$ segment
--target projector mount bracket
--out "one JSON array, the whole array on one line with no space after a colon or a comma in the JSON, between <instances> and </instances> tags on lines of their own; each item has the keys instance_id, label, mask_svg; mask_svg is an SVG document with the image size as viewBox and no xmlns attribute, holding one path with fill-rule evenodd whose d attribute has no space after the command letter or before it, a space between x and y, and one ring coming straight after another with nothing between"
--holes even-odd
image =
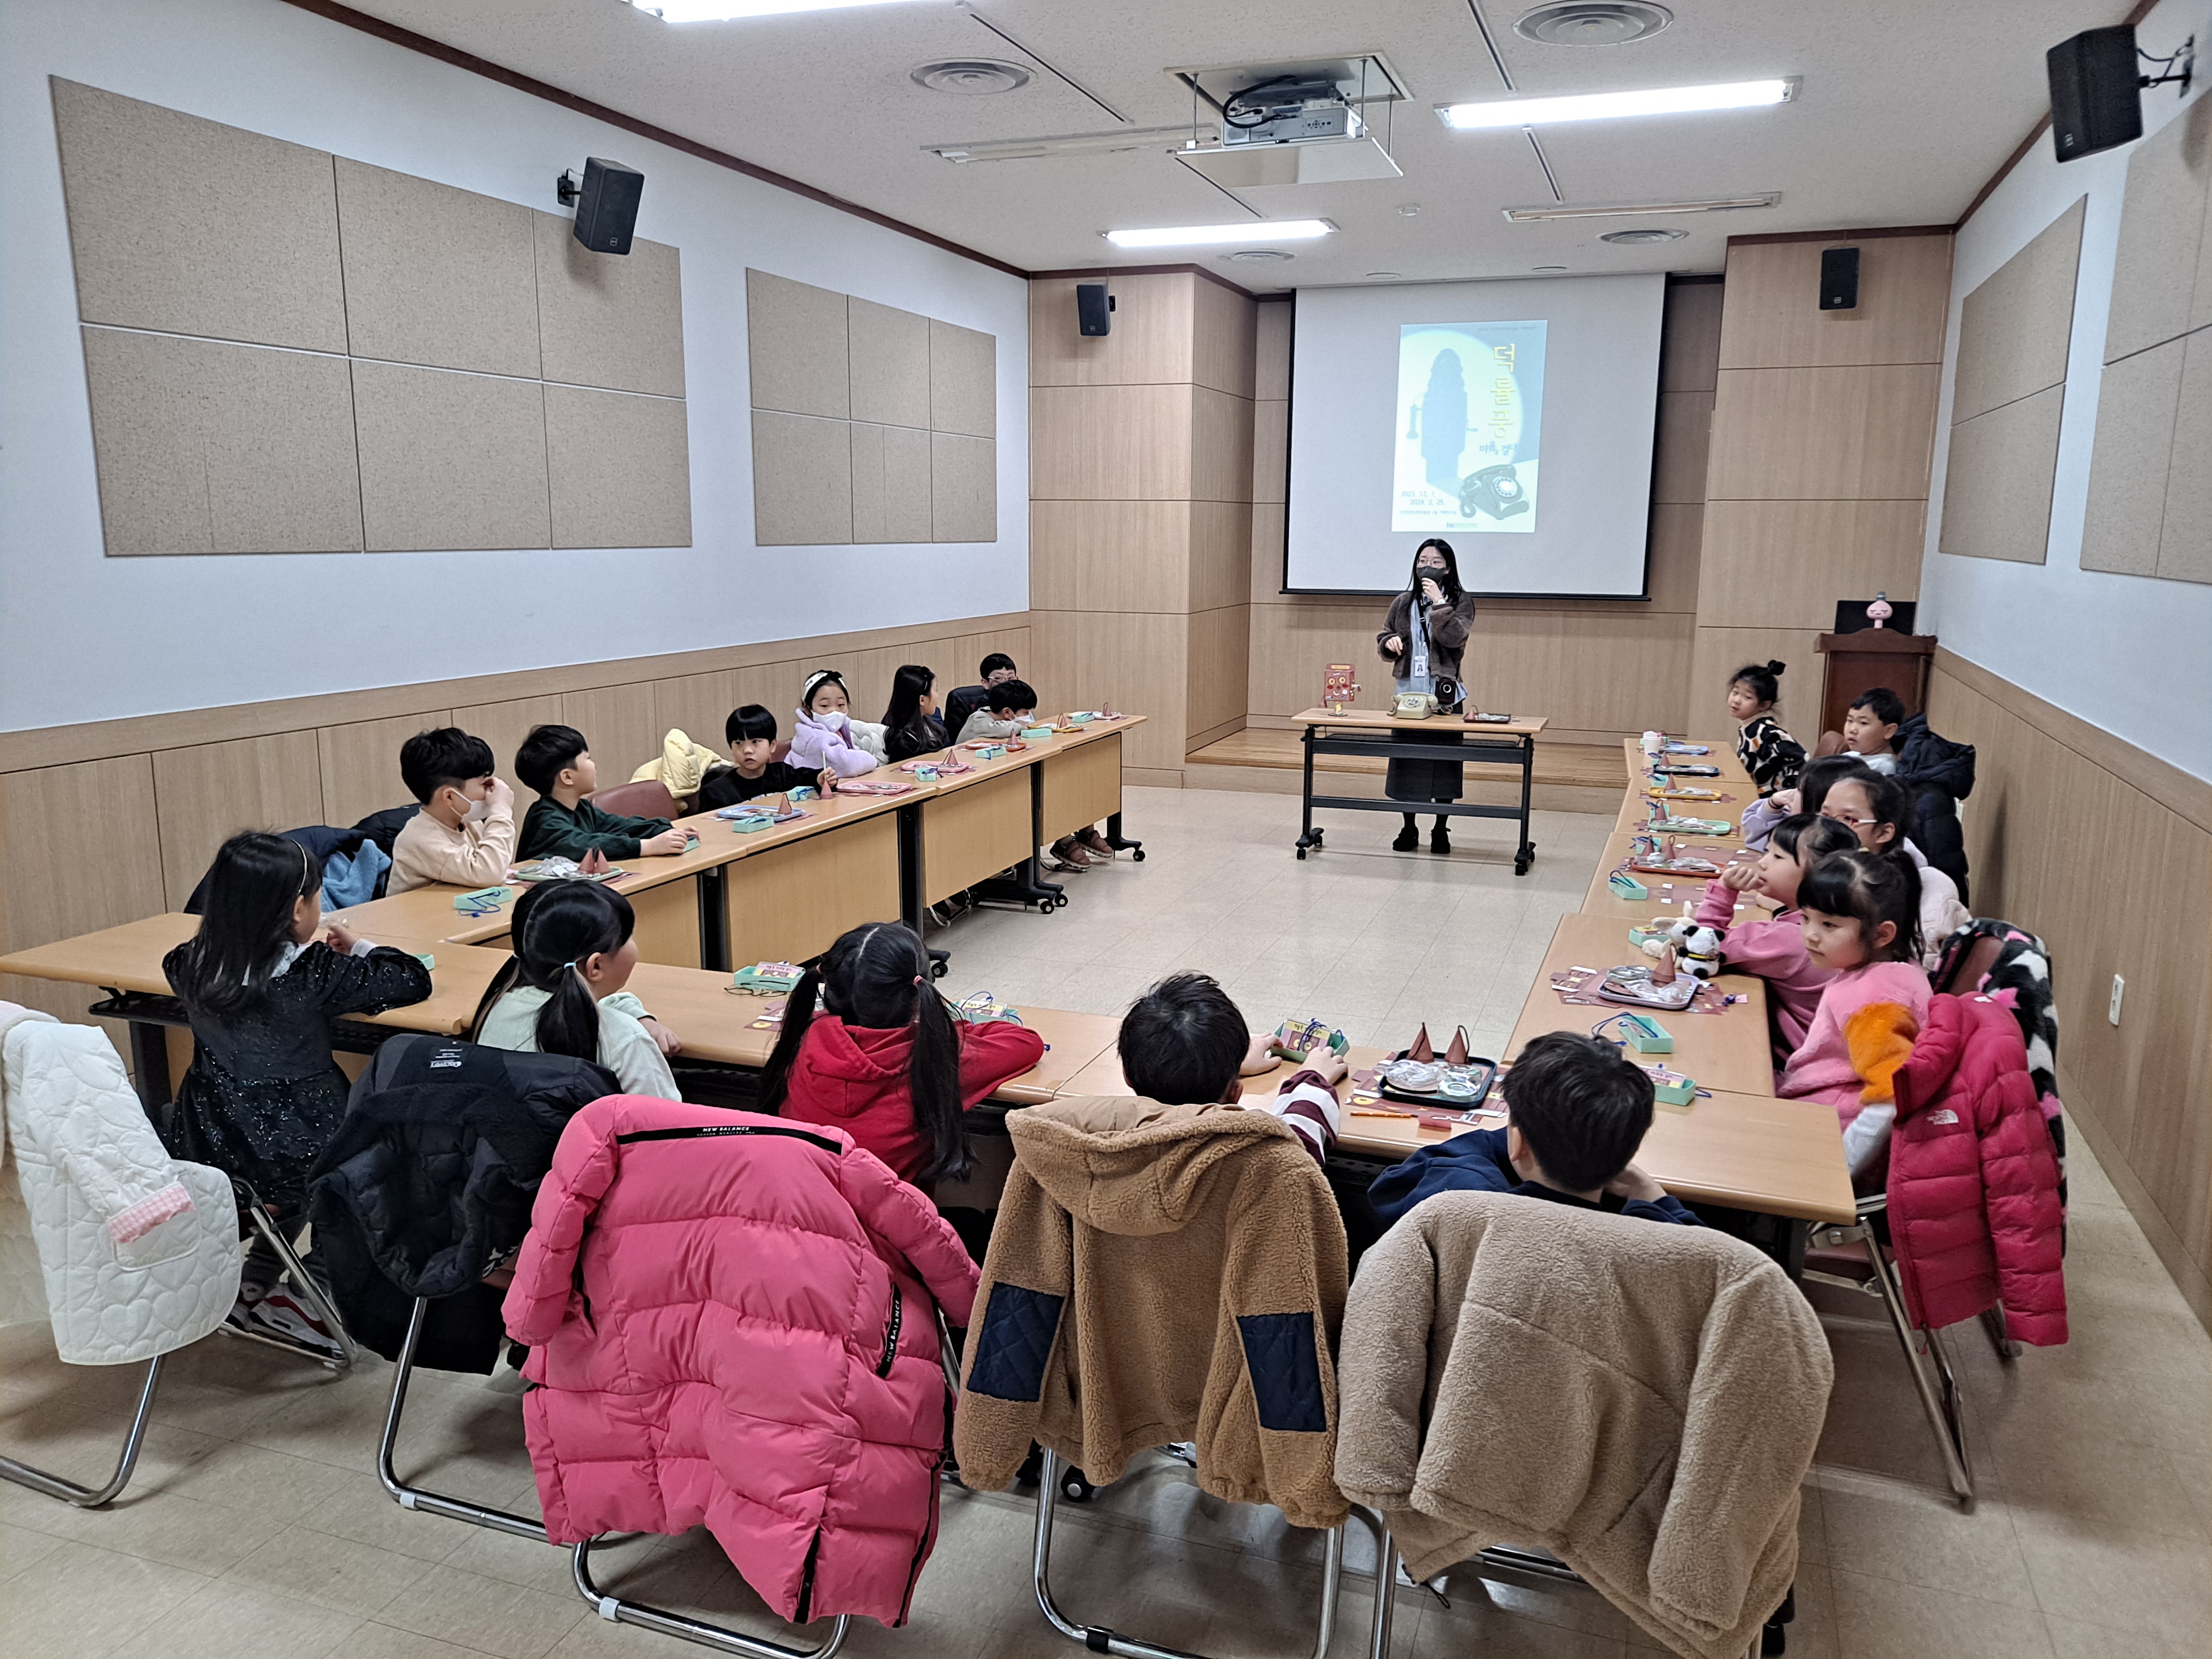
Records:
<instances>
[{"instance_id":1,"label":"projector mount bracket","mask_svg":"<svg viewBox=\"0 0 2212 1659\"><path fill-rule=\"evenodd\" d=\"M2156 76L2143 76L2138 78L2137 86L2144 89L2178 82L2181 98L2186 99L2192 82L2195 40L2193 33L2172 54L2162 58L2154 57L2138 47L2138 56L2147 63L2155 65L2164 72Z\"/></svg>"}]
</instances>

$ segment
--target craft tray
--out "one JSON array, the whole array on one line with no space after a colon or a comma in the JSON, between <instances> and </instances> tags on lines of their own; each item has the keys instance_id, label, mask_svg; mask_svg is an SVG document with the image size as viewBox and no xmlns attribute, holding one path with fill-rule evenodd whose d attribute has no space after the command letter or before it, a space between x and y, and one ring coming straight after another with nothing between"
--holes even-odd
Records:
<instances>
[{"instance_id":1,"label":"craft tray","mask_svg":"<svg viewBox=\"0 0 2212 1659\"><path fill-rule=\"evenodd\" d=\"M1487 1099L1497 1074L1497 1061L1487 1058L1470 1055L1467 1066L1478 1073L1477 1092L1470 1097L1460 1098L1445 1095L1440 1089L1424 1094L1397 1090L1381 1076L1378 1066L1375 1089L1379 1097L1401 1103L1432 1110L1463 1112L1477 1109ZM1389 1055L1384 1065L1407 1058L1403 1050Z\"/></svg>"}]
</instances>

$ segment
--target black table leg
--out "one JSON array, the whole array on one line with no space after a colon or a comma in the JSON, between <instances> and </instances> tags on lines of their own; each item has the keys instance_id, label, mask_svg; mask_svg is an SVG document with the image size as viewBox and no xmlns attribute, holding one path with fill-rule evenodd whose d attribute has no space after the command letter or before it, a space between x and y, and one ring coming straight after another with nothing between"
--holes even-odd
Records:
<instances>
[{"instance_id":1,"label":"black table leg","mask_svg":"<svg viewBox=\"0 0 2212 1659\"><path fill-rule=\"evenodd\" d=\"M1522 771L1519 818L1521 841L1515 860L1515 872L1517 877L1526 873L1533 860L1534 849L1530 836L1530 813L1535 738L1532 736L1522 739Z\"/></svg>"},{"instance_id":2,"label":"black table leg","mask_svg":"<svg viewBox=\"0 0 2212 1659\"><path fill-rule=\"evenodd\" d=\"M1141 862L1146 860L1142 842L1123 837L1122 813L1118 810L1107 817L1105 836L1108 845L1116 852L1126 850L1132 852L1133 862Z\"/></svg>"},{"instance_id":3,"label":"black table leg","mask_svg":"<svg viewBox=\"0 0 2212 1659\"><path fill-rule=\"evenodd\" d=\"M1318 849L1322 844L1322 833L1314 826L1314 769L1316 728L1310 724L1304 730L1303 743L1302 831L1295 845L1297 859L1305 860L1309 849Z\"/></svg>"},{"instance_id":4,"label":"black table leg","mask_svg":"<svg viewBox=\"0 0 2212 1659\"><path fill-rule=\"evenodd\" d=\"M700 960L702 968L711 971L730 971L726 905L727 888L723 876L726 866L717 866L701 872L698 878L700 940Z\"/></svg>"},{"instance_id":5,"label":"black table leg","mask_svg":"<svg viewBox=\"0 0 2212 1659\"><path fill-rule=\"evenodd\" d=\"M149 1119L159 1125L166 1120L173 1096L167 1043L167 1025L134 1019L128 1025L134 1085Z\"/></svg>"},{"instance_id":6,"label":"black table leg","mask_svg":"<svg viewBox=\"0 0 2212 1659\"><path fill-rule=\"evenodd\" d=\"M900 911L902 920L919 935L923 932L925 906L921 896L923 883L921 841L921 808L918 803L897 808L896 817L896 842L899 863Z\"/></svg>"}]
</instances>

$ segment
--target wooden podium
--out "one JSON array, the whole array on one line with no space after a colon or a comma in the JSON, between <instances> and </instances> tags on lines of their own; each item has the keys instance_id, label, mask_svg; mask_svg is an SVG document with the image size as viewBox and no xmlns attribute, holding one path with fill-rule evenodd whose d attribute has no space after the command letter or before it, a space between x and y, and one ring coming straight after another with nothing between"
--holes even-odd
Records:
<instances>
[{"instance_id":1,"label":"wooden podium","mask_svg":"<svg viewBox=\"0 0 2212 1659\"><path fill-rule=\"evenodd\" d=\"M1938 642L1936 636L1901 634L1888 629L1869 629L1843 634L1823 634L1816 637L1816 648L1824 657L1824 682L1820 732L1841 731L1845 714L1854 700L1866 690L1886 685L1904 701L1908 715L1924 708L1929 661Z\"/></svg>"}]
</instances>

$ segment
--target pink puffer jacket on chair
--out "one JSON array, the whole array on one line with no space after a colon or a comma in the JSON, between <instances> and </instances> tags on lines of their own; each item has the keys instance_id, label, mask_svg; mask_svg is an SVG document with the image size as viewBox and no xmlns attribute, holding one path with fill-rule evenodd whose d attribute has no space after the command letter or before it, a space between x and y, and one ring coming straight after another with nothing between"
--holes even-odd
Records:
<instances>
[{"instance_id":1,"label":"pink puffer jacket on chair","mask_svg":"<svg viewBox=\"0 0 2212 1659\"><path fill-rule=\"evenodd\" d=\"M611 1530L675 1534L703 1522L754 1590L787 1621L854 1613L901 1624L936 1534L938 1481L950 1418L935 1312L966 1326L979 1271L927 1198L837 1129L639 1097L615 1095L588 1105L566 1127L538 1195L503 1311L509 1334L531 1346L524 1416L550 1540L571 1544Z\"/></svg>"}]
</instances>

